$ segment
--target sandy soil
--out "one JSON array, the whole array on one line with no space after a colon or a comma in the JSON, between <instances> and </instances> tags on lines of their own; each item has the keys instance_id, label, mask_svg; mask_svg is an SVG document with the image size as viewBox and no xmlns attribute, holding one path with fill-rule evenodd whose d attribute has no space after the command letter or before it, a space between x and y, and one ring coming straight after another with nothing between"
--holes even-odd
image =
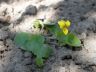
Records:
<instances>
[{"instance_id":1,"label":"sandy soil","mask_svg":"<svg viewBox=\"0 0 96 72\"><path fill-rule=\"evenodd\" d=\"M0 72L96 72L96 0L0 0ZM72 24L70 30L74 31L81 40L82 42L82 47L78 48L75 47L71 48L67 46L60 46L53 44L51 44L51 45L54 50L54 51L47 61L46 59L45 66L42 68L37 68L34 62L34 56L29 52L24 51L19 48L16 46L14 44L13 40L16 33L24 31L25 32L32 32L32 21L35 19L45 19L43 18L49 19L49 18L56 22L58 19L62 19L63 18L68 19L72 21Z\"/></svg>"}]
</instances>

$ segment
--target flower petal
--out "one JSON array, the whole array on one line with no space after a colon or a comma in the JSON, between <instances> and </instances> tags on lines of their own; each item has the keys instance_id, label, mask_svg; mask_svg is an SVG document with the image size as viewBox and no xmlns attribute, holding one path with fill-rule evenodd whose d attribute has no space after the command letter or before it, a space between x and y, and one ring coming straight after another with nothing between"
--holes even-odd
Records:
<instances>
[{"instance_id":1,"label":"flower petal","mask_svg":"<svg viewBox=\"0 0 96 72\"><path fill-rule=\"evenodd\" d=\"M60 20L59 22L58 20L58 23L61 29L63 29L65 26L65 21L64 20Z\"/></svg>"},{"instance_id":2,"label":"flower petal","mask_svg":"<svg viewBox=\"0 0 96 72\"><path fill-rule=\"evenodd\" d=\"M68 19L65 23L67 28L68 27L69 27L71 23Z\"/></svg>"},{"instance_id":3,"label":"flower petal","mask_svg":"<svg viewBox=\"0 0 96 72\"><path fill-rule=\"evenodd\" d=\"M66 36L68 33L68 29L67 28L63 28L63 32Z\"/></svg>"}]
</instances>

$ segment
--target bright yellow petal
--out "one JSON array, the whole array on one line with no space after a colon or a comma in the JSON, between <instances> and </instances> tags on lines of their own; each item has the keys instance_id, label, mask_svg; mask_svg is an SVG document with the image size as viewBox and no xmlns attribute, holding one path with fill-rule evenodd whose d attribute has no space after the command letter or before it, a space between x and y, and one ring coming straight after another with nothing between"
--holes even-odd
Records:
<instances>
[{"instance_id":1,"label":"bright yellow petal","mask_svg":"<svg viewBox=\"0 0 96 72\"><path fill-rule=\"evenodd\" d=\"M63 32L66 36L68 33L68 29L67 28L63 28Z\"/></svg>"},{"instance_id":2,"label":"bright yellow petal","mask_svg":"<svg viewBox=\"0 0 96 72\"><path fill-rule=\"evenodd\" d=\"M65 25L65 21L64 20L60 20L59 22L58 20L58 23L61 29L63 29Z\"/></svg>"},{"instance_id":3,"label":"bright yellow petal","mask_svg":"<svg viewBox=\"0 0 96 72\"><path fill-rule=\"evenodd\" d=\"M68 27L69 27L71 23L68 19L65 23L67 28Z\"/></svg>"}]
</instances>

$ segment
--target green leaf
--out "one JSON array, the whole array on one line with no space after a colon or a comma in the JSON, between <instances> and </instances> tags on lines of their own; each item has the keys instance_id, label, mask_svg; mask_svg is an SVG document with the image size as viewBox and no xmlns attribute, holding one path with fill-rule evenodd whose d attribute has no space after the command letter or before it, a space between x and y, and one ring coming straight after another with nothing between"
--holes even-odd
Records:
<instances>
[{"instance_id":1,"label":"green leaf","mask_svg":"<svg viewBox=\"0 0 96 72\"><path fill-rule=\"evenodd\" d=\"M49 56L52 52L52 48L45 44L46 45L42 45L44 46L40 49L40 52L38 52L38 56L41 57L48 58ZM42 54L42 52L43 52L43 53Z\"/></svg>"},{"instance_id":2,"label":"green leaf","mask_svg":"<svg viewBox=\"0 0 96 72\"><path fill-rule=\"evenodd\" d=\"M32 52L35 56L36 54L36 64L40 66L44 65L43 64L43 58L48 58L49 56L52 52L52 50L48 45L44 44L45 39L44 38L42 35L38 34L34 34L34 35L26 33L20 33L16 35L14 40L16 45L22 46L21 47L22 49L28 51Z\"/></svg>"},{"instance_id":3,"label":"green leaf","mask_svg":"<svg viewBox=\"0 0 96 72\"><path fill-rule=\"evenodd\" d=\"M42 21L38 19L33 22L33 27L37 29L40 28L40 29L44 27L44 25Z\"/></svg>"},{"instance_id":4,"label":"green leaf","mask_svg":"<svg viewBox=\"0 0 96 72\"><path fill-rule=\"evenodd\" d=\"M77 36L72 33L70 33L67 35L66 42L67 44L71 46L81 46L81 42Z\"/></svg>"},{"instance_id":5,"label":"green leaf","mask_svg":"<svg viewBox=\"0 0 96 72\"><path fill-rule=\"evenodd\" d=\"M42 67L44 64L43 63L43 59L38 57L36 57L35 62L36 60L36 65L37 63L38 67Z\"/></svg>"},{"instance_id":6,"label":"green leaf","mask_svg":"<svg viewBox=\"0 0 96 72\"><path fill-rule=\"evenodd\" d=\"M14 37L15 44L19 46L23 46L28 40L27 36L28 37L29 37L28 33L25 33L24 32L16 34L15 39Z\"/></svg>"},{"instance_id":7,"label":"green leaf","mask_svg":"<svg viewBox=\"0 0 96 72\"><path fill-rule=\"evenodd\" d=\"M37 54L36 60L36 64L40 67L41 67L45 64L43 63L44 59L42 58L48 58L51 53L52 53L52 49L50 47L49 49L47 45L43 45L45 46L40 49L40 50Z\"/></svg>"},{"instance_id":8,"label":"green leaf","mask_svg":"<svg viewBox=\"0 0 96 72\"><path fill-rule=\"evenodd\" d=\"M24 49L28 50L26 51L31 51L35 54L37 54L39 48L42 48L44 41L44 37L40 35L36 34L37 35L30 35L32 36L28 37L28 40L24 46Z\"/></svg>"}]
</instances>

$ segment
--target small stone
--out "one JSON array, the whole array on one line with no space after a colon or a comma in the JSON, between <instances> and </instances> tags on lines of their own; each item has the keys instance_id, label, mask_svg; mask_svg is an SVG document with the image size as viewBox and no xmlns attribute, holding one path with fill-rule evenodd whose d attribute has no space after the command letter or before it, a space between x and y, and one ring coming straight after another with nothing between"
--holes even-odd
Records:
<instances>
[{"instance_id":1,"label":"small stone","mask_svg":"<svg viewBox=\"0 0 96 72\"><path fill-rule=\"evenodd\" d=\"M36 15L37 14L37 10L36 6L30 5L28 6L27 6L25 10L24 15Z\"/></svg>"},{"instance_id":2,"label":"small stone","mask_svg":"<svg viewBox=\"0 0 96 72\"><path fill-rule=\"evenodd\" d=\"M82 32L80 36L79 35L79 39L85 39L87 36L85 32Z\"/></svg>"}]
</instances>

